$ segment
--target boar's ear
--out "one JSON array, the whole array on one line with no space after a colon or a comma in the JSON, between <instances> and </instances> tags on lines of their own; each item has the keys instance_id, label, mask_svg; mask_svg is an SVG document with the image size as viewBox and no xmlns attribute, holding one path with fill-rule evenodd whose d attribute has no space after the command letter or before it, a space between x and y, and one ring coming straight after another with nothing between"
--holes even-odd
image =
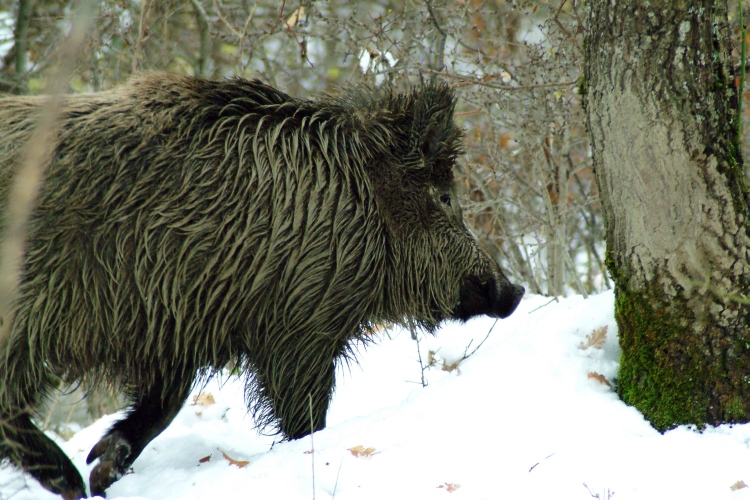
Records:
<instances>
[{"instance_id":1,"label":"boar's ear","mask_svg":"<svg viewBox=\"0 0 750 500\"><path fill-rule=\"evenodd\" d=\"M364 85L350 89L340 97L328 99L340 104L353 116L374 150L382 149L380 154L393 161L387 162L375 162L375 175L411 180L417 184L430 184L440 187L449 187L453 180L452 168L461 150L461 130L454 124L455 92L447 83L424 83L402 93L389 86L375 87ZM383 170L396 169L389 172Z\"/></svg>"},{"instance_id":2,"label":"boar's ear","mask_svg":"<svg viewBox=\"0 0 750 500\"><path fill-rule=\"evenodd\" d=\"M405 141L408 145L408 157L417 159L420 161L406 163L407 175L440 187L447 187L453 183L453 166L460 151L461 131L454 123L455 93L449 85L442 83L436 84L425 84L414 89L401 103L404 108L395 114L403 120L399 127L402 133L406 135Z\"/></svg>"},{"instance_id":3,"label":"boar's ear","mask_svg":"<svg viewBox=\"0 0 750 500\"><path fill-rule=\"evenodd\" d=\"M431 205L424 202L430 186L449 190L453 184L453 167L460 152L461 132L454 122L455 95L452 88L446 84L426 83L403 93L397 92L391 87L361 87L349 91L342 101L357 124L359 136L369 147L371 158L367 172L374 184L376 195L387 222L397 230L406 230L429 225Z\"/></svg>"}]
</instances>

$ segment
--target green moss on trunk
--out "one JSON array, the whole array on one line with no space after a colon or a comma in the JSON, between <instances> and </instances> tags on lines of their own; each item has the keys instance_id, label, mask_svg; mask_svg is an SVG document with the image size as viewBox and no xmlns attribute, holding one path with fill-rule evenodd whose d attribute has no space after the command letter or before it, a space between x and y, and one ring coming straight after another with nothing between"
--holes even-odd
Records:
<instances>
[{"instance_id":1,"label":"green moss on trunk","mask_svg":"<svg viewBox=\"0 0 750 500\"><path fill-rule=\"evenodd\" d=\"M706 370L702 363L676 363L676 356L701 357L694 354L700 349L685 333L685 319L691 316L689 309L683 304L672 303L666 306L662 302L645 292L639 293L616 288L616 317L619 325L622 351L621 364L618 379L618 393L623 401L638 408L657 430L663 431L681 424L694 423L702 427L708 420L705 410L709 403L703 388L701 370Z\"/></svg>"},{"instance_id":2,"label":"green moss on trunk","mask_svg":"<svg viewBox=\"0 0 750 500\"><path fill-rule=\"evenodd\" d=\"M750 354L747 342L735 332L722 330L706 318L698 319L684 299L665 296L657 278L639 293L620 285L616 290L616 318L618 323L622 352L617 391L623 401L638 408L657 430L661 432L682 424L693 424L699 427L735 422L747 422L750 414L750 387L743 373L747 373ZM697 321L705 325L705 331L696 334L693 329ZM740 360L728 367L726 361L732 358ZM712 297L706 296L705 301L711 301Z\"/></svg>"}]
</instances>

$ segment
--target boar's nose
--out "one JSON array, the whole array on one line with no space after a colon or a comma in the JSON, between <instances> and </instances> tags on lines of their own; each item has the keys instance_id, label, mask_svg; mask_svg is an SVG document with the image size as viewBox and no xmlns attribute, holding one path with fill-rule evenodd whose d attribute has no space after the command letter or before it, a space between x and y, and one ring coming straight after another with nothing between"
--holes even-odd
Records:
<instances>
[{"instance_id":1,"label":"boar's nose","mask_svg":"<svg viewBox=\"0 0 750 500\"><path fill-rule=\"evenodd\" d=\"M505 318L511 315L515 310L519 304L525 292L524 287L517 285L510 285L503 288L500 296L496 303L497 307L493 314L489 314L491 317L495 315L501 318Z\"/></svg>"},{"instance_id":2,"label":"boar's nose","mask_svg":"<svg viewBox=\"0 0 750 500\"><path fill-rule=\"evenodd\" d=\"M470 276L465 279L463 287L461 291L459 303L453 315L457 319L465 320L478 315L487 315L493 317L505 318L511 315L518 305L525 292L523 286L513 285L506 281L498 282L493 276Z\"/></svg>"}]
</instances>

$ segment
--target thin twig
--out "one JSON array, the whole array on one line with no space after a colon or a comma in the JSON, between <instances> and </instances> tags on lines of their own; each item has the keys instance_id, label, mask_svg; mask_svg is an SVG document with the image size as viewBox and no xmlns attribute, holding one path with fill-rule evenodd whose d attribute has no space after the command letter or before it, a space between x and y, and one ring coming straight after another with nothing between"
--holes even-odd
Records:
<instances>
[{"instance_id":1,"label":"thin twig","mask_svg":"<svg viewBox=\"0 0 750 500\"><path fill-rule=\"evenodd\" d=\"M570 87L578 85L579 81L577 80L566 82L526 85L520 85L516 86L491 83L491 80L501 76L504 72L484 76L477 78L476 76L445 72L445 71L440 72L427 68L423 68L423 71L455 80L461 81L453 86L458 87L473 85L478 85L511 92L515 91L528 90L543 88L549 88Z\"/></svg>"},{"instance_id":2,"label":"thin twig","mask_svg":"<svg viewBox=\"0 0 750 500\"><path fill-rule=\"evenodd\" d=\"M424 0L433 23L440 35L440 39L438 41L438 47L436 57L432 64L434 64L434 69L438 71L444 71L445 67L444 60L445 46L448 35L440 26L436 15L432 8L432 4L431 0ZM438 76L433 73L433 80Z\"/></svg>"},{"instance_id":3,"label":"thin twig","mask_svg":"<svg viewBox=\"0 0 750 500\"><path fill-rule=\"evenodd\" d=\"M577 0L572 0L571 4L572 6L573 15L576 20L578 24L578 33L582 33L586 30L585 29L584 23L580 16L578 12L577 5Z\"/></svg>"},{"instance_id":4,"label":"thin twig","mask_svg":"<svg viewBox=\"0 0 750 500\"><path fill-rule=\"evenodd\" d=\"M247 32L248 27L253 18L258 5L257 0L255 2L246 19L241 32L238 32L236 28L228 21L222 12L217 0L211 0L220 20L238 40L236 44L239 50L237 52L237 57L240 73L244 72L243 54L245 53L242 48ZM247 55L250 56L257 46L256 46L247 51ZM260 38L265 38L265 35Z\"/></svg>"},{"instance_id":5,"label":"thin twig","mask_svg":"<svg viewBox=\"0 0 750 500\"><path fill-rule=\"evenodd\" d=\"M566 39L572 36L570 32L565 28L559 20L558 17L561 11L567 0L561 0L559 6L555 10L552 19L565 36Z\"/></svg>"},{"instance_id":6,"label":"thin twig","mask_svg":"<svg viewBox=\"0 0 750 500\"><path fill-rule=\"evenodd\" d=\"M278 27L283 19L283 15L286 3L286 0L283 0L279 9L279 14L274 25L269 32L259 37L255 44L249 49L250 53L254 52L257 47L267 38L273 35L276 31Z\"/></svg>"},{"instance_id":7,"label":"thin twig","mask_svg":"<svg viewBox=\"0 0 750 500\"><path fill-rule=\"evenodd\" d=\"M485 112L483 109L476 109L470 111L458 112L454 113L454 117L459 117L476 115L481 114Z\"/></svg>"},{"instance_id":8,"label":"thin twig","mask_svg":"<svg viewBox=\"0 0 750 500\"><path fill-rule=\"evenodd\" d=\"M558 241L559 246L561 251L563 252L563 256L574 279L576 286L579 290L580 293L586 300L589 296L588 292L581 281L579 274L576 269L567 247L563 242Z\"/></svg>"},{"instance_id":9,"label":"thin twig","mask_svg":"<svg viewBox=\"0 0 750 500\"><path fill-rule=\"evenodd\" d=\"M311 67L315 67L313 63L308 56L306 41L303 37L302 41L297 35L296 31L286 23L285 19L283 24L287 27L287 31L294 39L300 49L300 53L301 55Z\"/></svg>"},{"instance_id":10,"label":"thin twig","mask_svg":"<svg viewBox=\"0 0 750 500\"><path fill-rule=\"evenodd\" d=\"M338 470L332 493L332 495L331 500L335 500L335 497L339 478L341 469L343 464L343 455L338 469Z\"/></svg>"},{"instance_id":11,"label":"thin twig","mask_svg":"<svg viewBox=\"0 0 750 500\"><path fill-rule=\"evenodd\" d=\"M315 477L314 452L315 454L314 439L313 437L314 433L313 404L312 403L312 395L308 393L309 400L310 422L311 426L311 430L310 437L312 450L311 451L312 482L313 500L316 498Z\"/></svg>"},{"instance_id":12,"label":"thin twig","mask_svg":"<svg viewBox=\"0 0 750 500\"><path fill-rule=\"evenodd\" d=\"M467 354L468 349L471 344L471 342L466 346L464 354L462 358L462 361L468 358L477 352L489 337L494 328L498 322L497 318L487 333L484 339L476 346L472 352Z\"/></svg>"},{"instance_id":13,"label":"thin twig","mask_svg":"<svg viewBox=\"0 0 750 500\"><path fill-rule=\"evenodd\" d=\"M240 50L238 50L237 57L240 73L244 73L244 60L242 56L243 53L242 48L244 37L246 36L248 27L254 16L257 6L257 0L256 0L246 20L242 30L241 36L237 43L237 45ZM248 57L252 57L252 53L248 53Z\"/></svg>"},{"instance_id":14,"label":"thin twig","mask_svg":"<svg viewBox=\"0 0 750 500\"><path fill-rule=\"evenodd\" d=\"M150 13L151 4L150 0L142 0L137 41L134 50L131 73L135 73L137 70L137 65L139 56L144 38L144 22Z\"/></svg>"},{"instance_id":15,"label":"thin twig","mask_svg":"<svg viewBox=\"0 0 750 500\"><path fill-rule=\"evenodd\" d=\"M445 39L449 36L447 32L441 27L434 12L432 8L432 0L425 0L425 3L432 22L436 29ZM487 55L485 52L478 48L470 46L456 37L454 37L455 41L460 45L465 48L473 52L476 52L486 57Z\"/></svg>"},{"instance_id":16,"label":"thin twig","mask_svg":"<svg viewBox=\"0 0 750 500\"><path fill-rule=\"evenodd\" d=\"M224 16L219 7L216 0L212 0L215 9L219 18L222 22L238 39L242 39L242 35L238 32L236 30L227 20Z\"/></svg>"},{"instance_id":17,"label":"thin twig","mask_svg":"<svg viewBox=\"0 0 750 500\"><path fill-rule=\"evenodd\" d=\"M545 307L553 302L557 302L559 301L557 297L553 297L550 301L528 312L530 313L527 314L531 314L544 307Z\"/></svg>"},{"instance_id":18,"label":"thin twig","mask_svg":"<svg viewBox=\"0 0 750 500\"><path fill-rule=\"evenodd\" d=\"M421 355L421 351L419 342L419 337L413 329L412 331L412 336L416 342L418 355L418 361L420 365L421 371L421 383L422 387L427 387L427 383L424 376L425 370L429 367L424 365Z\"/></svg>"}]
</instances>

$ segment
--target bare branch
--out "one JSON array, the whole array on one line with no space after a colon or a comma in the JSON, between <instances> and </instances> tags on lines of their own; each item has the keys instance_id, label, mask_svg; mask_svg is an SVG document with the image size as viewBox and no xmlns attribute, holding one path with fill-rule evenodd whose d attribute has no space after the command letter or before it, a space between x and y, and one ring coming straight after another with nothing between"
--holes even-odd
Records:
<instances>
[{"instance_id":1,"label":"bare branch","mask_svg":"<svg viewBox=\"0 0 750 500\"><path fill-rule=\"evenodd\" d=\"M432 5L432 0L425 0L425 4L433 24L440 34L445 38L449 36L447 32L441 27L433 10ZM457 43L468 50L478 53L485 57L488 55L483 51L476 47L472 47L467 44L458 38L454 37Z\"/></svg>"},{"instance_id":2,"label":"bare branch","mask_svg":"<svg viewBox=\"0 0 750 500\"><path fill-rule=\"evenodd\" d=\"M219 18L222 22L230 31L234 36L241 40L243 38L243 34L241 34L233 27L231 23L228 22L226 18L223 14L216 0L212 0L215 9ZM255 8L254 6L253 12ZM252 18L252 13L251 16Z\"/></svg>"},{"instance_id":3,"label":"bare branch","mask_svg":"<svg viewBox=\"0 0 750 500\"><path fill-rule=\"evenodd\" d=\"M137 70L138 59L141 51L142 44L144 40L144 24L146 24L150 13L151 5L151 0L142 0L139 21L138 35L134 51L132 64L131 73L135 73Z\"/></svg>"}]
</instances>

